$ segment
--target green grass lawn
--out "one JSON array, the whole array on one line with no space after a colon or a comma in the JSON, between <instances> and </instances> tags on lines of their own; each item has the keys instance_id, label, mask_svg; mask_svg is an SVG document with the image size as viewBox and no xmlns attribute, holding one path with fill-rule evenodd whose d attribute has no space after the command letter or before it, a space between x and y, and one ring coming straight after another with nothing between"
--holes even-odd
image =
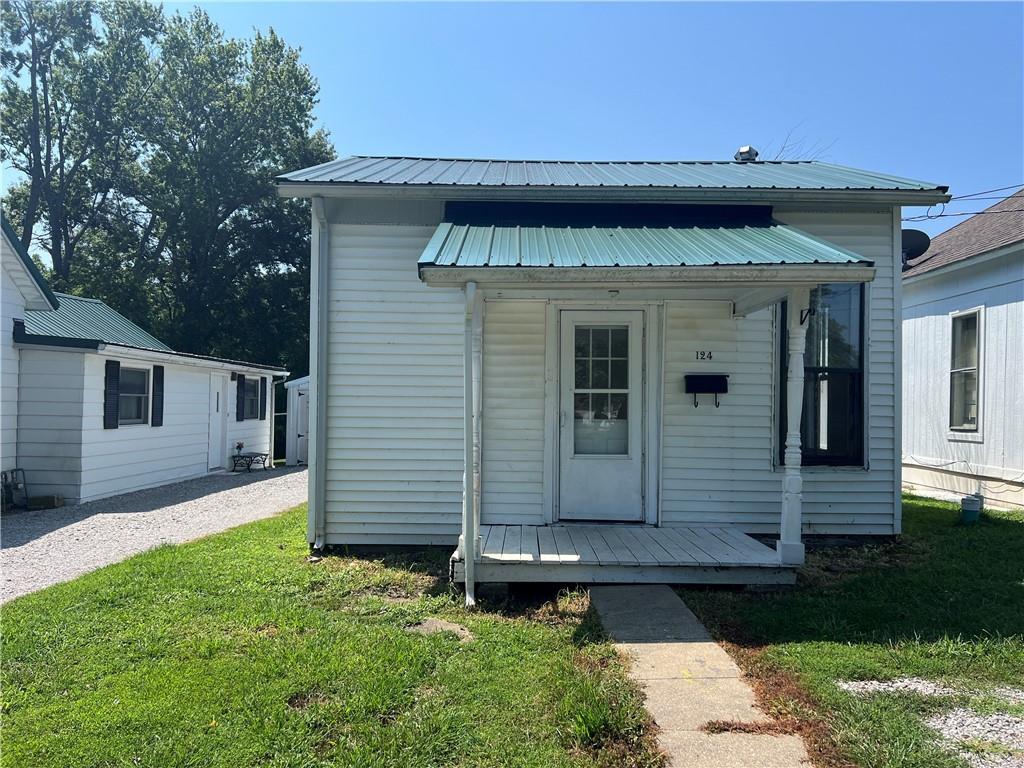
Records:
<instances>
[{"instance_id":1,"label":"green grass lawn","mask_svg":"<svg viewBox=\"0 0 1024 768\"><path fill-rule=\"evenodd\" d=\"M445 585L446 553L436 551L377 559L338 556L309 564L304 539L305 510L300 509L188 545L164 547L13 602L3 608L2 685L2 765L14 767L169 766L655 766L660 762L639 693L626 681L621 664L605 642L581 592L510 599L500 591L485 593L481 610L467 614ZM407 627L430 616L464 624L475 636L465 643L450 633L423 635L409 632Z\"/></svg>"},{"instance_id":2,"label":"green grass lawn","mask_svg":"<svg viewBox=\"0 0 1024 768\"><path fill-rule=\"evenodd\" d=\"M960 698L983 712L998 710L1024 716L1024 706L1009 705L983 694L998 685L1024 686L1024 513L988 513L974 526L959 526L954 505L905 496L903 538L882 545L813 551L795 589L770 595L711 590L684 590L685 600L756 676L772 713L804 724L818 765L855 765L864 768L946 768L965 764L937 746L931 733L922 725L922 717L951 703L912 695L854 696L835 686L837 681L915 676L950 683L953 687L982 692L982 696Z\"/></svg>"}]
</instances>

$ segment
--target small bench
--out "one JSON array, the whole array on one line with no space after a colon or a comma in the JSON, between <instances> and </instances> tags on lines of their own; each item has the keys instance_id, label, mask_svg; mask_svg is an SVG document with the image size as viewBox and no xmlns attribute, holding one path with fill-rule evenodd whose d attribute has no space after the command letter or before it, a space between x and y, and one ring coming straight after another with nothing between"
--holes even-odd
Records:
<instances>
[{"instance_id":1,"label":"small bench","mask_svg":"<svg viewBox=\"0 0 1024 768\"><path fill-rule=\"evenodd\" d=\"M232 472L237 471L240 467L245 467L247 471L251 471L253 464L258 462L262 466L264 470L268 470L267 461L269 457L269 453L251 452L245 452L232 455L233 465Z\"/></svg>"}]
</instances>

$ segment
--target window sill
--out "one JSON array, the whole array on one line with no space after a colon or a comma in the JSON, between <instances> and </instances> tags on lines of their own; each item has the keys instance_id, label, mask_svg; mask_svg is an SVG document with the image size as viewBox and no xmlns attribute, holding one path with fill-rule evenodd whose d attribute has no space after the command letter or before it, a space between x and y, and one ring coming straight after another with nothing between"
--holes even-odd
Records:
<instances>
[{"instance_id":1,"label":"window sill","mask_svg":"<svg viewBox=\"0 0 1024 768\"><path fill-rule=\"evenodd\" d=\"M801 465L800 470L801 474L821 474L834 472L847 473L862 473L870 471L870 467L862 465ZM775 465L774 470L776 474L783 474L786 468L785 465Z\"/></svg>"},{"instance_id":2,"label":"window sill","mask_svg":"<svg viewBox=\"0 0 1024 768\"><path fill-rule=\"evenodd\" d=\"M946 439L950 442L959 442L980 443L984 442L983 434L980 432L949 432Z\"/></svg>"}]
</instances>

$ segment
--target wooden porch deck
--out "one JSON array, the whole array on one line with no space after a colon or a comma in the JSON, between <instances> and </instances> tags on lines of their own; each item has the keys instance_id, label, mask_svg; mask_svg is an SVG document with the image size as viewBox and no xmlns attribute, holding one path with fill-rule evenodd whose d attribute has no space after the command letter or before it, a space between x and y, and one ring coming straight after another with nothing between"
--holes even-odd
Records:
<instances>
[{"instance_id":1,"label":"wooden porch deck","mask_svg":"<svg viewBox=\"0 0 1024 768\"><path fill-rule=\"evenodd\" d=\"M475 567L475 581L480 582L660 583L726 583L735 584L794 583L795 568L781 565L776 551L734 528L726 527L654 527L635 525L564 524L548 526L510 525L483 525L480 530L481 556ZM465 563L453 554L452 569L455 582L465 581Z\"/></svg>"}]
</instances>

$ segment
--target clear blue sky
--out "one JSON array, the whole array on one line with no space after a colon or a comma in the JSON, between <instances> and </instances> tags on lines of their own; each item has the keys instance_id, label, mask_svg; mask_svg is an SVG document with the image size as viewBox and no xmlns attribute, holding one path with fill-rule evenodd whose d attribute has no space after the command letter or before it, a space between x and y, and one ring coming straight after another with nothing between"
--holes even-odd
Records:
<instances>
[{"instance_id":1,"label":"clear blue sky","mask_svg":"<svg viewBox=\"0 0 1024 768\"><path fill-rule=\"evenodd\" d=\"M949 3L407 4L401 5L277 2L200 3L234 37L271 27L297 48L322 86L318 118L330 132L338 153L584 159L726 159L743 143L774 152L790 131L806 148L828 146L821 159L950 185L954 196L1024 182L1024 3ZM946 218L918 225L934 234L961 220ZM951 206L950 211L980 210L993 200ZM194 3L167 3L167 12L189 9Z\"/></svg>"}]
</instances>

